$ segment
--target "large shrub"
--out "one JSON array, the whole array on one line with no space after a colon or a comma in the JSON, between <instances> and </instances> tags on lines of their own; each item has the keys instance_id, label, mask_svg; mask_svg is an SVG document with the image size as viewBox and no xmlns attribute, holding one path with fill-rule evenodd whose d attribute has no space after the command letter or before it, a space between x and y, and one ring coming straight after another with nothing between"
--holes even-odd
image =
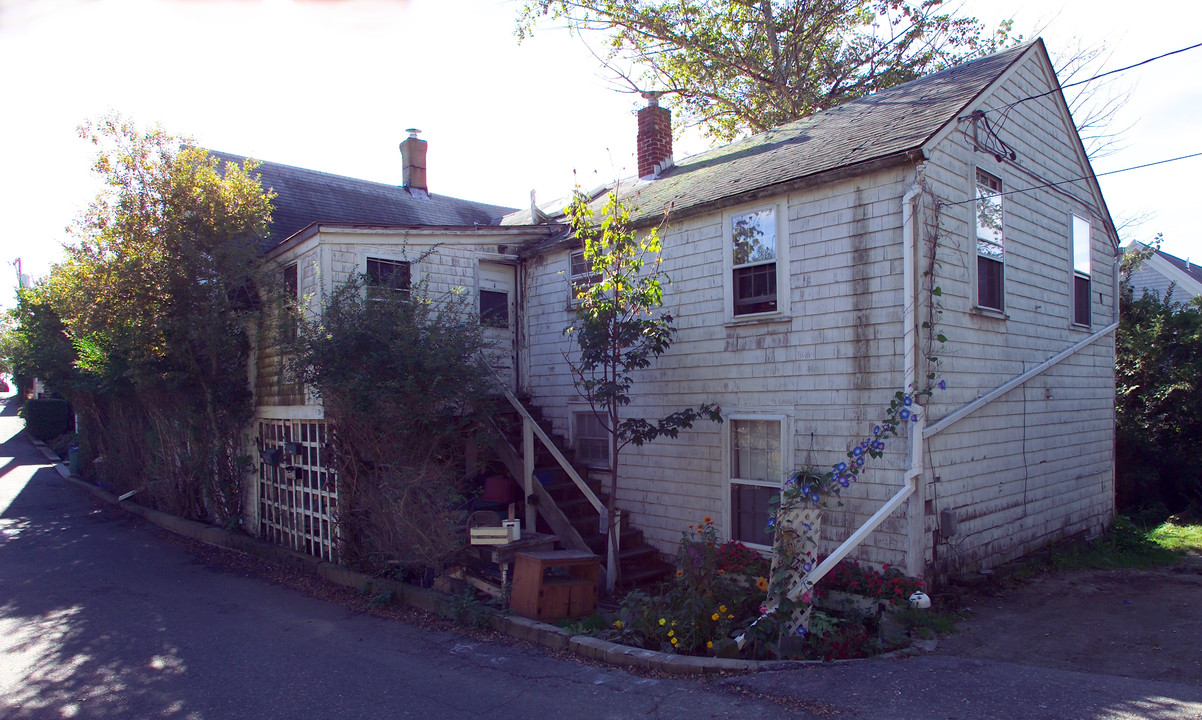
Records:
<instances>
[{"instance_id":1,"label":"large shrub","mask_svg":"<svg viewBox=\"0 0 1202 720\"><path fill-rule=\"evenodd\" d=\"M455 293L432 296L423 284L406 291L369 287L366 278L354 276L325 299L320 317L300 319L292 352L294 376L320 393L330 428L339 486L337 514L341 558L349 565L377 574L394 568L438 569L448 563L462 542L462 533L456 531L455 507L459 504L463 480L470 472L465 463L467 442L484 431L494 378L482 355L486 343L466 295Z\"/></svg>"},{"instance_id":2,"label":"large shrub","mask_svg":"<svg viewBox=\"0 0 1202 720\"><path fill-rule=\"evenodd\" d=\"M1147 292L1136 298L1130 287L1125 285L1117 340L1116 417L1117 504L1119 512L1138 516L1202 510L1202 388L1202 311L1196 303L1184 304L1174 300L1171 292L1164 296Z\"/></svg>"},{"instance_id":3,"label":"large shrub","mask_svg":"<svg viewBox=\"0 0 1202 720\"><path fill-rule=\"evenodd\" d=\"M26 429L34 437L44 442L48 442L57 436L72 431L69 405L65 400L57 399L32 399L26 401L21 411L26 423Z\"/></svg>"}]
</instances>

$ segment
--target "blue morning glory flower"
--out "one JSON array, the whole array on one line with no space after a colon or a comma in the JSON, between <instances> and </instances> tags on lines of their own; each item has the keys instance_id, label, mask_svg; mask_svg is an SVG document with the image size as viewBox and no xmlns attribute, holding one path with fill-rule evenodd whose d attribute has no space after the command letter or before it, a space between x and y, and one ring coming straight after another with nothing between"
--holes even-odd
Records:
<instances>
[{"instance_id":1,"label":"blue morning glory flower","mask_svg":"<svg viewBox=\"0 0 1202 720\"><path fill-rule=\"evenodd\" d=\"M808 523L803 523L803 527L808 531L811 531L812 529L811 525Z\"/></svg>"},{"instance_id":2,"label":"blue morning glory flower","mask_svg":"<svg viewBox=\"0 0 1202 720\"><path fill-rule=\"evenodd\" d=\"M863 467L865 463L865 459L862 457L860 457L856 459L855 464L859 467Z\"/></svg>"},{"instance_id":3,"label":"blue morning glory flower","mask_svg":"<svg viewBox=\"0 0 1202 720\"><path fill-rule=\"evenodd\" d=\"M803 571L809 573L813 566L811 562L807 562L803 564Z\"/></svg>"},{"instance_id":4,"label":"blue morning glory flower","mask_svg":"<svg viewBox=\"0 0 1202 720\"><path fill-rule=\"evenodd\" d=\"M914 414L913 416L912 414L911 420L914 422L918 422L919 418L920 417L916 414Z\"/></svg>"},{"instance_id":5,"label":"blue morning glory flower","mask_svg":"<svg viewBox=\"0 0 1202 720\"><path fill-rule=\"evenodd\" d=\"M878 436L881 434L882 428L880 425L875 425L873 430L873 434Z\"/></svg>"},{"instance_id":6,"label":"blue morning glory flower","mask_svg":"<svg viewBox=\"0 0 1202 720\"><path fill-rule=\"evenodd\" d=\"M847 468L847 464L843 462L839 462L834 468L837 473L843 473Z\"/></svg>"},{"instance_id":7,"label":"blue morning glory flower","mask_svg":"<svg viewBox=\"0 0 1202 720\"><path fill-rule=\"evenodd\" d=\"M811 501L815 503L819 503L821 499L817 493L814 493L810 495L810 497Z\"/></svg>"},{"instance_id":8,"label":"blue morning glory flower","mask_svg":"<svg viewBox=\"0 0 1202 720\"><path fill-rule=\"evenodd\" d=\"M900 418L904 420L909 418L911 413L908 409L903 408L898 414Z\"/></svg>"},{"instance_id":9,"label":"blue morning glory flower","mask_svg":"<svg viewBox=\"0 0 1202 720\"><path fill-rule=\"evenodd\" d=\"M912 402L913 402L911 397L907 395L907 396L904 397L903 404L907 407L911 406Z\"/></svg>"},{"instance_id":10,"label":"blue morning glory flower","mask_svg":"<svg viewBox=\"0 0 1202 720\"><path fill-rule=\"evenodd\" d=\"M943 379L941 379L938 384L939 389L942 390L946 390L946 381Z\"/></svg>"},{"instance_id":11,"label":"blue morning glory flower","mask_svg":"<svg viewBox=\"0 0 1202 720\"><path fill-rule=\"evenodd\" d=\"M846 478L840 477L838 480L838 484L844 488L848 488L850 483Z\"/></svg>"},{"instance_id":12,"label":"blue morning glory flower","mask_svg":"<svg viewBox=\"0 0 1202 720\"><path fill-rule=\"evenodd\" d=\"M857 458L862 454L863 450L860 446L856 446L852 451L853 456L857 457Z\"/></svg>"}]
</instances>

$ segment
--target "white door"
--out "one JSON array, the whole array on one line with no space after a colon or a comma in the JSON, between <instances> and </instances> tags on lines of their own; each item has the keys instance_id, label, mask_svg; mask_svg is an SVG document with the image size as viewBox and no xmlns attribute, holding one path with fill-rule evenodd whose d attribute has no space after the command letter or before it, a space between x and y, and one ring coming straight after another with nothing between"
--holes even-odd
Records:
<instances>
[{"instance_id":1,"label":"white door","mask_svg":"<svg viewBox=\"0 0 1202 720\"><path fill-rule=\"evenodd\" d=\"M481 261L479 265L477 294L478 310L485 337L490 346L487 354L489 361L497 375L511 391L516 391L517 385L516 328L516 270L514 266L485 261Z\"/></svg>"}]
</instances>

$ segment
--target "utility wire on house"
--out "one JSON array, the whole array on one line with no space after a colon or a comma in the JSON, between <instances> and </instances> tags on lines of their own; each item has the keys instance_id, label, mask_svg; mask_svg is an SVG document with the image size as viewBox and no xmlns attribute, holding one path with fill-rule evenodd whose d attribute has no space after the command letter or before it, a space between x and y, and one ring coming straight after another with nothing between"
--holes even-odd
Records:
<instances>
[{"instance_id":1,"label":"utility wire on house","mask_svg":"<svg viewBox=\"0 0 1202 720\"><path fill-rule=\"evenodd\" d=\"M1022 98L992 110L1008 110L1024 102L1040 98L1073 87L1091 82L1107 76L1127 71L1150 63L1165 58L1191 50L1202 48L1202 42L1172 51L1117 69L1101 73L1085 79L1067 84L1042 93Z\"/></svg>"},{"instance_id":2,"label":"utility wire on house","mask_svg":"<svg viewBox=\"0 0 1202 720\"><path fill-rule=\"evenodd\" d=\"M1100 173L1095 173L1092 177L1096 178L1174 162L1198 157L1202 157L1202 152L1190 154ZM1030 192L1036 190L1049 188L1083 180L1089 180L1091 176L1080 176L1065 180L1035 185L1030 187L993 193L994 196L1002 196ZM974 203L978 200L974 197L966 200L946 203L952 205Z\"/></svg>"}]
</instances>

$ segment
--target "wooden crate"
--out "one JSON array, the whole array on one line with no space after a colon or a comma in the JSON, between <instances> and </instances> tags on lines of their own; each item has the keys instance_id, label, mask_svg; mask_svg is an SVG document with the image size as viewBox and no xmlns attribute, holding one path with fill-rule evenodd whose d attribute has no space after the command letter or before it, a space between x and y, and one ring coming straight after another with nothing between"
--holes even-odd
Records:
<instances>
[{"instance_id":1,"label":"wooden crate","mask_svg":"<svg viewBox=\"0 0 1202 720\"><path fill-rule=\"evenodd\" d=\"M567 617L581 617L593 614L596 610L599 589L598 584L600 558L594 554L577 551L562 550L516 554L513 586L511 598L511 609L519 615L541 621L551 621ZM568 577L552 576L549 571L558 568L567 569Z\"/></svg>"}]
</instances>

